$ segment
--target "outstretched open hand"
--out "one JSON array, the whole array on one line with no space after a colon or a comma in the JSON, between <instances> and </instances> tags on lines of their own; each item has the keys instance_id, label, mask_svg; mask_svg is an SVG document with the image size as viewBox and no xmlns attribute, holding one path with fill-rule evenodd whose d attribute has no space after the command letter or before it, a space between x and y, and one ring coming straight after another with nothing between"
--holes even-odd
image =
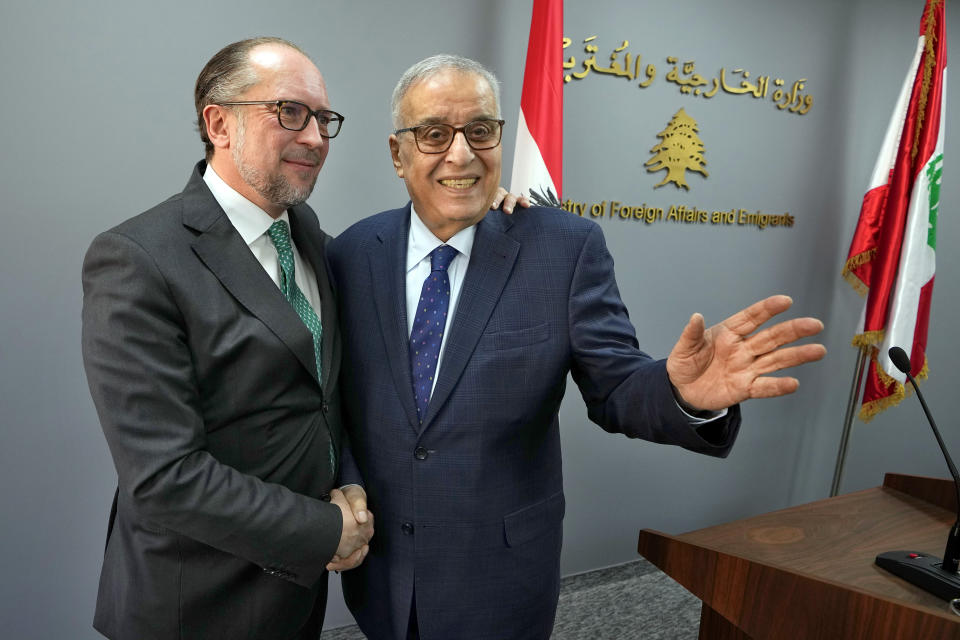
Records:
<instances>
[{"instance_id":1,"label":"outstretched open hand","mask_svg":"<svg viewBox=\"0 0 960 640\"><path fill-rule=\"evenodd\" d=\"M798 318L781 322L757 332L767 321L790 308L792 300L786 295L775 295L755 303L706 330L702 314L694 313L667 359L667 373L683 405L700 410L721 410L750 398L774 397L791 393L799 387L798 379L791 377L772 377L768 375L782 369L821 359L827 351L821 343L784 347L797 340L818 334L823 328L822 322L815 318Z\"/></svg>"}]
</instances>

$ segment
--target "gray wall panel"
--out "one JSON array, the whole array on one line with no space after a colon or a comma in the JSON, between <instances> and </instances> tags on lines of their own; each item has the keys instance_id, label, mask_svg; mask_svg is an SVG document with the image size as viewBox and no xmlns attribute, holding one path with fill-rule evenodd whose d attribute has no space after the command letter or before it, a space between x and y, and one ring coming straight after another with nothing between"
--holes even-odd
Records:
<instances>
[{"instance_id":1,"label":"gray wall panel","mask_svg":"<svg viewBox=\"0 0 960 640\"><path fill-rule=\"evenodd\" d=\"M664 357L693 310L715 322L760 296L781 291L794 296L798 313L816 315L827 321L828 359L798 372L802 390L792 398L748 403L740 440L725 462L610 436L588 423L580 396L572 385L561 409L568 511L562 571L570 573L631 560L639 527L679 532L824 497L828 490L855 356L848 342L862 302L838 277L870 171L913 48L923 2L902 0L778 2L693 0L683 4L567 1L565 33L575 41L568 51L582 60L582 37L598 35L601 62L620 38L658 67L658 79L647 89L599 75L566 86L565 195L576 200L753 208L796 215L794 229L696 228L603 220L622 291L647 351ZM338 233L364 215L403 203L407 193L390 166L386 143L391 86L408 64L444 50L472 56L491 66L504 82L504 175L509 177L531 2L418 0L406 3L287 0L143 3L112 0L83 4L54 0L0 9L0 67L5 87L0 114L4 150L0 158L5 227L0 254L0 396L4 412L0 468L4 578L0 584L0 621L8 638L96 638L90 627L106 522L115 475L86 387L79 350L80 261L93 235L179 191L202 151L193 125L192 84L203 63L223 44L244 37L272 33L296 41L316 58L326 78L333 106L348 116L310 200L327 231ZM960 197L953 161L960 149L956 129L948 126L937 276L929 348L932 377L925 389L950 446L960 447L949 413L954 363L960 360L951 320L958 315L958 228L952 216ZM885 470L944 476L945 468L912 397L908 404L855 427L843 490L875 486ZM807 76L815 107L803 117L778 112L767 102L722 94L710 101L684 96L663 80L668 54L697 61L697 71L709 78L720 67L742 67L793 79ZM663 176L642 170L657 133L681 105L699 122L711 177L690 176L691 192L651 188ZM350 622L333 577L327 627ZM957 14L948 11L948 38L958 38ZM948 85L950 112L960 104L956 89Z\"/></svg>"}]
</instances>

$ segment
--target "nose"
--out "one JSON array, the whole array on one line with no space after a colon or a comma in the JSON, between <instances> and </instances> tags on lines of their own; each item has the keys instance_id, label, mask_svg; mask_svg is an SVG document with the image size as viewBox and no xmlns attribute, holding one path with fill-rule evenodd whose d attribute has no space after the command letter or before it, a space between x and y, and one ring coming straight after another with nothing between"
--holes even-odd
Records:
<instances>
[{"instance_id":1,"label":"nose","mask_svg":"<svg viewBox=\"0 0 960 640\"><path fill-rule=\"evenodd\" d=\"M450 147L447 151L446 157L447 161L462 165L470 162L474 157L475 153L468 143L462 131L455 131Z\"/></svg>"},{"instance_id":2,"label":"nose","mask_svg":"<svg viewBox=\"0 0 960 640\"><path fill-rule=\"evenodd\" d=\"M320 125L315 113L310 118L305 128L299 132L297 140L302 144L315 148L321 147L325 145L327 139L320 135Z\"/></svg>"}]
</instances>

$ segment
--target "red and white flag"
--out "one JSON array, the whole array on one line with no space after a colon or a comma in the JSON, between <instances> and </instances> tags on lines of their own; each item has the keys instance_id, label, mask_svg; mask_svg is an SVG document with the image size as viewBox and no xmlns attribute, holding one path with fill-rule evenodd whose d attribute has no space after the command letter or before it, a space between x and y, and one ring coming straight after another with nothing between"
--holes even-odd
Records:
<instances>
[{"instance_id":1,"label":"red and white flag","mask_svg":"<svg viewBox=\"0 0 960 640\"><path fill-rule=\"evenodd\" d=\"M925 351L935 268L936 227L942 173L947 64L943 0L927 0L921 23L917 49L885 136L862 206L858 223L843 271L844 278L867 299L853 345L870 349L870 362L859 416L865 421L903 399L905 376L894 367L887 354L890 346L900 346L909 355L912 375L918 378L926 377L928 370Z\"/></svg>"},{"instance_id":2,"label":"red and white flag","mask_svg":"<svg viewBox=\"0 0 960 640\"><path fill-rule=\"evenodd\" d=\"M562 137L563 7L563 0L534 0L524 76L511 183L510 192L528 194L535 205L560 206L562 184Z\"/></svg>"}]
</instances>

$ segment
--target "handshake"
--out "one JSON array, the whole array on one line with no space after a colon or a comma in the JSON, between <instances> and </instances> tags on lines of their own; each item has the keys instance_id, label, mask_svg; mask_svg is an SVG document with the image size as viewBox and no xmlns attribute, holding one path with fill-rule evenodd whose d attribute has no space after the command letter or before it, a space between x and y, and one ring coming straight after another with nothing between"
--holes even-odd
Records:
<instances>
[{"instance_id":1,"label":"handshake","mask_svg":"<svg viewBox=\"0 0 960 640\"><path fill-rule=\"evenodd\" d=\"M326 566L328 571L343 571L355 568L361 564L370 549L368 544L374 533L373 514L367 510L365 490L358 485L349 485L341 489L334 489L331 493L331 503L340 507L342 514L343 526L339 545L335 555Z\"/></svg>"}]
</instances>

